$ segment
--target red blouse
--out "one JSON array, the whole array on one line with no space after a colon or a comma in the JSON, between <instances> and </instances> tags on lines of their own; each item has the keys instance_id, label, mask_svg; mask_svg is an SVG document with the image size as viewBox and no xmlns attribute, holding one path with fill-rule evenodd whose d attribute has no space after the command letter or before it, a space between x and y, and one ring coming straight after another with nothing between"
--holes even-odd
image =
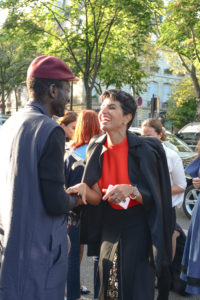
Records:
<instances>
[{"instance_id":1,"label":"red blouse","mask_svg":"<svg viewBox=\"0 0 200 300\"><path fill-rule=\"evenodd\" d=\"M123 141L119 144L114 145L112 144L108 144L107 139L104 145L108 150L104 152L103 162L102 173L101 177L98 182L98 184L101 190L103 189L107 189L110 184L112 185L123 184L131 184L129 179L128 172L128 138L126 137L124 141ZM129 207L139 204L136 200L131 199L129 203ZM113 208L118 209L122 209L124 208L119 205L117 205L110 202L110 204Z\"/></svg>"}]
</instances>

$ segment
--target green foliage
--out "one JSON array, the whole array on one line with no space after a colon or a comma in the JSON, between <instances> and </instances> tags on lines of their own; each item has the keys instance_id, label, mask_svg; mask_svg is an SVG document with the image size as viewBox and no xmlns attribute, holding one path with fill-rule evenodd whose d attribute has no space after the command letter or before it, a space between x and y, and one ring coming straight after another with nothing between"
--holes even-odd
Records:
<instances>
[{"instance_id":1,"label":"green foliage","mask_svg":"<svg viewBox=\"0 0 200 300\"><path fill-rule=\"evenodd\" d=\"M100 81L101 86L108 88L110 86L114 86L120 89L124 85L129 85L135 93L139 93L142 89L144 85L142 79L146 77L141 59L141 56L145 56L145 51L142 42L145 43L143 35L138 39L138 43L135 39L133 42L132 32L127 30L126 28L122 28L120 31L116 29L114 34L111 33L109 38L108 47L104 51L102 57L102 63L98 73L97 85ZM126 39L122 38L124 35ZM98 92L101 93L101 91Z\"/></svg>"},{"instance_id":2,"label":"green foliage","mask_svg":"<svg viewBox=\"0 0 200 300\"><path fill-rule=\"evenodd\" d=\"M182 127L188 123L189 122L194 121L197 107L197 103L196 99L189 99L180 106L178 108L175 101L171 100L168 101L168 107L167 111L166 120L168 120L173 121L174 125L174 127L178 129Z\"/></svg>"},{"instance_id":3,"label":"green foliage","mask_svg":"<svg viewBox=\"0 0 200 300\"><path fill-rule=\"evenodd\" d=\"M15 89L21 85L25 82L26 76L27 68L33 58L36 54L39 47L39 43L35 35L31 40L27 34L27 32L21 27L16 28L10 25L12 21L17 24L17 20L15 16L12 16L7 25L7 28L5 25L0 28L0 92L2 107L2 111L4 114L4 105L11 91ZM26 28L31 27L28 23Z\"/></svg>"},{"instance_id":4,"label":"green foliage","mask_svg":"<svg viewBox=\"0 0 200 300\"><path fill-rule=\"evenodd\" d=\"M176 102L177 107L179 107L183 105L184 103L189 101L189 99L195 99L196 97L191 79L190 77L184 77L181 82L177 83L176 85L172 90L171 98L175 100L173 101L177 101Z\"/></svg>"},{"instance_id":5,"label":"green foliage","mask_svg":"<svg viewBox=\"0 0 200 300\"><path fill-rule=\"evenodd\" d=\"M182 127L189 122L194 121L196 113L197 107L197 102L192 83L190 78L188 77L186 78L185 78L178 84L176 86L172 91L172 93L169 101L168 102L168 107L167 111L166 120L170 120L174 121L174 124L176 128L180 128Z\"/></svg>"},{"instance_id":6,"label":"green foliage","mask_svg":"<svg viewBox=\"0 0 200 300\"><path fill-rule=\"evenodd\" d=\"M200 4L199 0L192 0L188 1L182 0L176 0L174 1L170 1L166 9L166 13L164 21L161 27L160 44L168 47L173 50L177 53L186 57L195 64L199 64L199 60L198 58L200 47L200 42L199 44L200 36L200 20L199 16L200 10Z\"/></svg>"},{"instance_id":7,"label":"green foliage","mask_svg":"<svg viewBox=\"0 0 200 300\"><path fill-rule=\"evenodd\" d=\"M51 0L47 1L43 0L6 0L5 2L9 10L9 17L5 26L15 34L21 30L24 35L24 43L33 39L38 46L37 53L59 56L69 64L78 77L83 79L86 92L87 107L91 108L91 93L98 76L105 84L109 84L113 83L118 86L122 85L122 78L126 84L139 87L141 80L145 76L138 58L141 54L141 50L149 33L153 30L152 23L152 15L159 10L161 0L120 0L78 0L64 1ZM122 76L116 76L117 73Z\"/></svg>"},{"instance_id":8,"label":"green foliage","mask_svg":"<svg viewBox=\"0 0 200 300\"><path fill-rule=\"evenodd\" d=\"M161 26L159 41L159 44L168 48L176 53L182 66L187 74L190 76L192 84L192 89L195 93L192 99L196 98L197 102L197 107L196 120L200 120L200 83L199 79L200 65L200 0L192 0L188 1L184 0L170 0L167 5L165 16L163 24ZM174 68L175 72L181 70L180 63L178 69Z\"/></svg>"}]
</instances>

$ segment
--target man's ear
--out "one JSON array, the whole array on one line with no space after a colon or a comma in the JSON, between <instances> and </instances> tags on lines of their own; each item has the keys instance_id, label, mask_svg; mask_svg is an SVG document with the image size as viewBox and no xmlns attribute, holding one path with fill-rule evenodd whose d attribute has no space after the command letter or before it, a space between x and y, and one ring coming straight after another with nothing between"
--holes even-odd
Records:
<instances>
[{"instance_id":1,"label":"man's ear","mask_svg":"<svg viewBox=\"0 0 200 300\"><path fill-rule=\"evenodd\" d=\"M49 87L49 94L54 100L56 98L58 90L57 86L55 84L51 84Z\"/></svg>"}]
</instances>

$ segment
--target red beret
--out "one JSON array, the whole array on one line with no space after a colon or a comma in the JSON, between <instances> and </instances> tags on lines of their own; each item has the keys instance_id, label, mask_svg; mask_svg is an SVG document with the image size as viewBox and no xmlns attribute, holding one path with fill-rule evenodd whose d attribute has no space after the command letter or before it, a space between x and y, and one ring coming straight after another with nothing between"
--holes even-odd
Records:
<instances>
[{"instance_id":1,"label":"red beret","mask_svg":"<svg viewBox=\"0 0 200 300\"><path fill-rule=\"evenodd\" d=\"M40 56L36 58L35 58L32 62L28 68L27 73L27 79L34 78L40 78L53 79L67 81L77 81L79 80L73 73L66 63L60 59L56 57L50 56Z\"/></svg>"}]
</instances>

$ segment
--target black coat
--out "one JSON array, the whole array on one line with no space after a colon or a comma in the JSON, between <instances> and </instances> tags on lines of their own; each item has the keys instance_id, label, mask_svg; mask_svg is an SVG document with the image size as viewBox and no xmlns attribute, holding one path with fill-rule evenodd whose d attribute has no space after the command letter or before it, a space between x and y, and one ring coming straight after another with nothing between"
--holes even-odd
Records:
<instances>
[{"instance_id":1,"label":"black coat","mask_svg":"<svg viewBox=\"0 0 200 300\"><path fill-rule=\"evenodd\" d=\"M151 234L153 252L155 265L158 271L161 264L168 264L171 260L171 239L173 230L172 225L172 219L171 188L169 174L165 152L159 140L151 137L140 137L128 131L127 133L129 146L128 159L128 165L129 177L131 184L136 185L143 197L144 205ZM107 150L104 145L106 138L106 134L92 138L88 147L86 157L86 166L84 172L82 181L91 186L98 182L101 175L103 157L103 153ZM84 230L82 237L86 240L83 242L90 244L91 240L86 242L88 238L92 237L92 247L99 241L94 239L95 233L99 232L102 216L102 204L97 207L88 206L92 208L88 210L87 217L83 218L82 223ZM97 253L91 253L92 255Z\"/></svg>"}]
</instances>

